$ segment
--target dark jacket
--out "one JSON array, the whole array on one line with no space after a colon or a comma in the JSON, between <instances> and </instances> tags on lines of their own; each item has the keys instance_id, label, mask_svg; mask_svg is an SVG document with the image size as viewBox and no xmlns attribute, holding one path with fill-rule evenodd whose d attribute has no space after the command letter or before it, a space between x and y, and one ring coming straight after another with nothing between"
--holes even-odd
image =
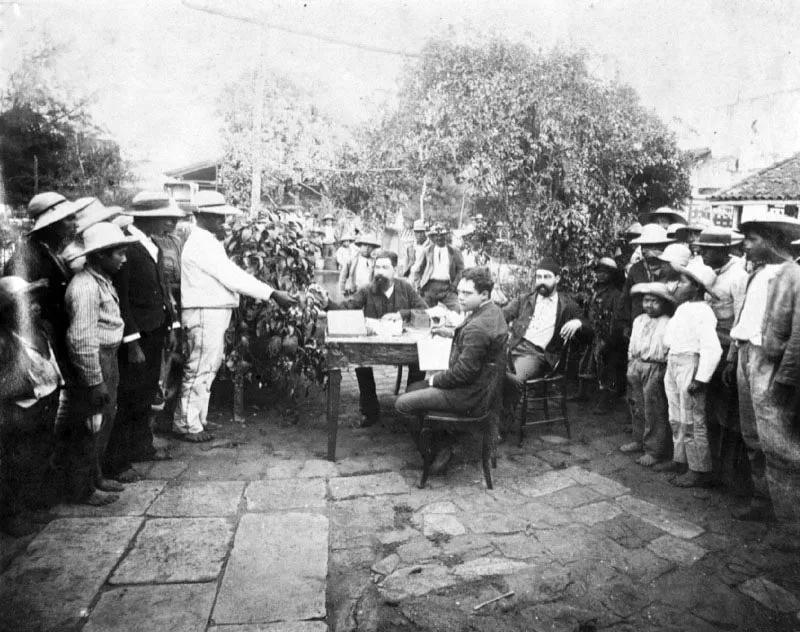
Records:
<instances>
[{"instance_id":1,"label":"dark jacket","mask_svg":"<svg viewBox=\"0 0 800 632\"><path fill-rule=\"evenodd\" d=\"M558 291L558 302L556 312L556 319L553 336L544 350L549 363L553 366L559 361L563 347L563 340L560 335L560 331L566 322L575 319L580 319L582 326L575 336L580 341L587 341L592 339L592 330L589 323L582 313L576 302L567 294ZM512 323L509 345L509 349L514 349L524 337L534 313L538 292L532 292L525 296L516 298L503 309L503 314L507 322Z\"/></svg>"},{"instance_id":2,"label":"dark jacket","mask_svg":"<svg viewBox=\"0 0 800 632\"><path fill-rule=\"evenodd\" d=\"M341 304L329 303L329 309L362 309L366 318L378 319L386 314L399 312L404 319L409 319L412 309L428 309L427 305L410 284L402 279L394 279L394 291L391 297L387 299L384 293L375 290L372 285L362 288L354 295Z\"/></svg>"},{"instance_id":3,"label":"dark jacket","mask_svg":"<svg viewBox=\"0 0 800 632\"><path fill-rule=\"evenodd\" d=\"M640 283L648 283L656 280L655 276L651 273L644 260L638 260L629 270L622 292L622 301L620 302L619 319L622 326L629 329L632 325L633 320L643 313L641 296L632 297L630 291L633 285Z\"/></svg>"},{"instance_id":4,"label":"dark jacket","mask_svg":"<svg viewBox=\"0 0 800 632\"><path fill-rule=\"evenodd\" d=\"M65 263L46 245L33 237L27 237L18 242L15 252L5 265L4 274L18 276L29 282L33 282L42 279L48 279L48 286L40 291L41 320L53 344L54 351L63 374L69 373L70 364L66 344L66 334L69 323L65 300L66 288L73 275Z\"/></svg>"},{"instance_id":5,"label":"dark jacket","mask_svg":"<svg viewBox=\"0 0 800 632\"><path fill-rule=\"evenodd\" d=\"M774 278L769 281L767 300L767 307L762 327L762 348L766 357L777 364L777 370L774 376L775 381L785 385L800 388L800 265L790 261L781 266Z\"/></svg>"},{"instance_id":6,"label":"dark jacket","mask_svg":"<svg viewBox=\"0 0 800 632\"><path fill-rule=\"evenodd\" d=\"M610 344L624 344L623 335L623 327L619 317L622 306L622 290L613 284L597 285L589 309L589 315L588 319L592 326L595 336Z\"/></svg>"},{"instance_id":7,"label":"dark jacket","mask_svg":"<svg viewBox=\"0 0 800 632\"><path fill-rule=\"evenodd\" d=\"M171 325L175 318L169 293L163 280L163 254L159 247L158 263L150 255L145 246L136 241L127 248L127 260L113 279L120 300L120 310L125 326L123 336L126 338L138 333L152 332Z\"/></svg>"},{"instance_id":8,"label":"dark jacket","mask_svg":"<svg viewBox=\"0 0 800 632\"><path fill-rule=\"evenodd\" d=\"M429 281L433 272L434 263L433 259L435 246L431 241L425 248L420 261L416 262L411 272L411 278L414 285L422 290ZM447 244L446 246L449 258L449 273L451 285L456 286L464 270L464 262L460 251Z\"/></svg>"},{"instance_id":9,"label":"dark jacket","mask_svg":"<svg viewBox=\"0 0 800 632\"><path fill-rule=\"evenodd\" d=\"M505 362L505 343L508 333L508 328L501 309L492 302L487 302L474 311L455 331L449 361L449 369L436 374L432 381L434 387L451 391L457 397L459 408L468 412L485 407L490 400L492 381L496 368L489 363Z\"/></svg>"}]
</instances>

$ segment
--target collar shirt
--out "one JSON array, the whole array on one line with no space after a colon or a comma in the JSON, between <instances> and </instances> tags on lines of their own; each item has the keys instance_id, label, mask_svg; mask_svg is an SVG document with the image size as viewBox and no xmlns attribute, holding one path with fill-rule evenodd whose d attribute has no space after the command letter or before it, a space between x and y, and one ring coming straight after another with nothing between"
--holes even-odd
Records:
<instances>
[{"instance_id":1,"label":"collar shirt","mask_svg":"<svg viewBox=\"0 0 800 632\"><path fill-rule=\"evenodd\" d=\"M557 293L553 292L550 296L546 297L537 295L533 314L524 336L528 341L544 350L552 339L555 332L555 326L557 313L558 299Z\"/></svg>"},{"instance_id":2,"label":"collar shirt","mask_svg":"<svg viewBox=\"0 0 800 632\"><path fill-rule=\"evenodd\" d=\"M152 239L134 225L130 225L127 230L132 237L134 237L143 245L154 261L158 262L159 247L156 244Z\"/></svg>"},{"instance_id":3,"label":"collar shirt","mask_svg":"<svg viewBox=\"0 0 800 632\"><path fill-rule=\"evenodd\" d=\"M387 299L391 299L394 293L394 283L392 283L389 287L384 293L384 295Z\"/></svg>"},{"instance_id":4,"label":"collar shirt","mask_svg":"<svg viewBox=\"0 0 800 632\"><path fill-rule=\"evenodd\" d=\"M90 266L86 267L74 277L67 288L66 301L70 322L67 332L67 342L70 358L78 376L85 386L95 386L103 382L99 353L100 348L117 346L121 343L124 327L116 291L110 279Z\"/></svg>"},{"instance_id":5,"label":"collar shirt","mask_svg":"<svg viewBox=\"0 0 800 632\"><path fill-rule=\"evenodd\" d=\"M659 362L666 363L668 352L664 339L666 331L670 318L664 315L654 319L643 313L633 321L630 342L628 348L628 360L636 359L649 362Z\"/></svg>"},{"instance_id":6,"label":"collar shirt","mask_svg":"<svg viewBox=\"0 0 800 632\"><path fill-rule=\"evenodd\" d=\"M737 324L730 330L730 337L741 342L749 342L757 346L761 346L762 325L766 311L766 305L769 283L775 276L781 264L769 264L761 267L753 273L748 282L744 300Z\"/></svg>"},{"instance_id":7,"label":"collar shirt","mask_svg":"<svg viewBox=\"0 0 800 632\"><path fill-rule=\"evenodd\" d=\"M181 303L183 309L198 308L234 308L239 306L239 293L264 301L268 301L273 291L271 287L240 268L228 258L223 244L209 231L197 226L190 232L183 249L181 259Z\"/></svg>"},{"instance_id":8,"label":"collar shirt","mask_svg":"<svg viewBox=\"0 0 800 632\"><path fill-rule=\"evenodd\" d=\"M434 246L433 251L433 268L431 276L431 280L444 281L450 281L450 257L449 252L446 246L442 247Z\"/></svg>"},{"instance_id":9,"label":"collar shirt","mask_svg":"<svg viewBox=\"0 0 800 632\"><path fill-rule=\"evenodd\" d=\"M731 341L730 332L736 317L743 307L748 276L746 272L739 261L732 258L719 270L713 289L713 294L706 294L706 300L711 307L717 320L717 331L722 345L728 347Z\"/></svg>"},{"instance_id":10,"label":"collar shirt","mask_svg":"<svg viewBox=\"0 0 800 632\"><path fill-rule=\"evenodd\" d=\"M691 301L679 305L667 326L664 337L665 344L669 349L669 356L695 354L699 356L695 379L700 382L707 383L710 379L722 355L722 349L716 331L716 319L710 306L705 301Z\"/></svg>"},{"instance_id":11,"label":"collar shirt","mask_svg":"<svg viewBox=\"0 0 800 632\"><path fill-rule=\"evenodd\" d=\"M372 268L373 264L372 259L359 255L355 262L355 271L354 276L355 288L358 289L370 285L372 280Z\"/></svg>"}]
</instances>

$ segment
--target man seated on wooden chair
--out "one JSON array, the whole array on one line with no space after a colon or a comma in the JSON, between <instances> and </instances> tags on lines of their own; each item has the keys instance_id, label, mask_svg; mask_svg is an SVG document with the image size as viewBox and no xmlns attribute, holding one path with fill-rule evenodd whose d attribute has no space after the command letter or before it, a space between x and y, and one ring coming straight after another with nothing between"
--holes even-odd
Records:
<instances>
[{"instance_id":1,"label":"man seated on wooden chair","mask_svg":"<svg viewBox=\"0 0 800 632\"><path fill-rule=\"evenodd\" d=\"M564 345L575 337L579 337L587 341L591 339L592 329L574 299L564 292L558 292L561 268L552 258L546 258L537 263L534 290L526 295L516 298L502 310L507 323L512 323L509 343L511 371L507 373L504 394L504 412L506 425L513 419L513 411L522 393L525 381L542 377L555 369L564 349Z\"/></svg>"},{"instance_id":2,"label":"man seated on wooden chair","mask_svg":"<svg viewBox=\"0 0 800 632\"><path fill-rule=\"evenodd\" d=\"M454 338L449 360L449 368L409 387L408 392L397 399L395 406L397 411L406 417L410 433L417 447L421 449L420 423L427 411L433 410L468 414L482 414L489 405L492 397L491 389L494 367L492 363L505 361L504 343L509 332L501 309L490 300L494 283L488 267L466 270L457 286L458 300L462 313L468 314L457 328L436 327L431 330L433 334ZM433 443L432 449L436 455L430 472L437 473L444 470L452 456L452 445L444 441L441 433Z\"/></svg>"},{"instance_id":3,"label":"man seated on wooden chair","mask_svg":"<svg viewBox=\"0 0 800 632\"><path fill-rule=\"evenodd\" d=\"M371 284L360 289L352 296L340 304L328 302L328 309L362 309L366 318L389 320L409 319L412 309L427 310L427 305L409 282L403 279L397 278L398 255L394 252L380 248L372 253L373 265L373 276ZM361 427L370 427L380 420L380 409L372 367L357 367L355 371L359 387L360 397ZM408 385L424 379L424 372L420 372L418 364L408 365Z\"/></svg>"}]
</instances>

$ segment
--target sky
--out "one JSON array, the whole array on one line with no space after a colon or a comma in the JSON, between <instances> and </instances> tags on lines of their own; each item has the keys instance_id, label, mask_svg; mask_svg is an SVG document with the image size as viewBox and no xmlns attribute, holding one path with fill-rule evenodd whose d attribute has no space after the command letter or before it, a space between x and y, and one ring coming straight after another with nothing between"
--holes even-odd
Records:
<instances>
[{"instance_id":1,"label":"sky","mask_svg":"<svg viewBox=\"0 0 800 632\"><path fill-rule=\"evenodd\" d=\"M635 87L645 105L652 108L678 131L685 145L707 145L722 153L745 152L757 140L771 158L800 150L800 119L796 114L800 98L800 9L793 0L340 0L316 1L256 0L21 0L18 5L0 4L0 82L43 30L70 46L61 64L62 78L95 95L93 112L130 157L139 162L143 172L160 171L215 157L220 153L218 101L221 90L262 59L269 70L286 76L305 88L322 111L352 126L365 121L393 104L401 71L412 58L357 48L268 28L260 50L258 27L193 8L203 7L263 20L268 24L380 49L417 54L428 38L448 31L467 39L471 33L495 33L546 51L554 46L588 51L593 70L604 78L620 80Z\"/></svg>"}]
</instances>

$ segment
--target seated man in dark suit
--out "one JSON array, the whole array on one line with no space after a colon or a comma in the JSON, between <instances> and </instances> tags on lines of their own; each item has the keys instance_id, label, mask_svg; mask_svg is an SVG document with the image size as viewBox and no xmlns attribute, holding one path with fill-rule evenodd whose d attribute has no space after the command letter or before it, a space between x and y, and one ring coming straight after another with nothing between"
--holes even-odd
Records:
<instances>
[{"instance_id":1,"label":"seated man in dark suit","mask_svg":"<svg viewBox=\"0 0 800 632\"><path fill-rule=\"evenodd\" d=\"M409 319L412 309L428 309L426 304L407 280L396 278L397 271L398 255L392 251L380 249L372 253L373 265L373 279L371 284L358 290L354 295L340 304L328 303L330 309L362 309L366 318L389 320ZM368 427L378 422L380 418L380 410L372 367L357 367L355 371L359 387L360 395L361 427ZM417 364L408 366L408 385L424 379L424 372L420 371Z\"/></svg>"},{"instance_id":2,"label":"seated man in dark suit","mask_svg":"<svg viewBox=\"0 0 800 632\"><path fill-rule=\"evenodd\" d=\"M504 402L504 409L507 415L512 411L520 396L524 381L544 376L557 365L565 344L577 335L586 341L591 339L592 333L588 322L583 316L576 302L567 293L559 293L557 287L560 280L560 267L554 260L545 258L537 264L534 291L524 296L516 298L503 309L503 314L507 322L512 323L509 343L512 371L507 374Z\"/></svg>"},{"instance_id":3,"label":"seated man in dark suit","mask_svg":"<svg viewBox=\"0 0 800 632\"><path fill-rule=\"evenodd\" d=\"M428 410L442 410L468 414L482 414L492 398L491 388L494 368L491 363L504 362L505 345L508 329L501 309L490 300L494 283L489 268L482 267L466 270L458 284L458 300L462 313L467 314L465 320L454 330L444 327L433 328L432 333L454 338L450 356L448 370L437 373L424 382L411 385L406 393L398 398L395 405L397 411L409 419L409 430L416 444L420 447L420 429L417 424L420 415L424 415ZM443 446L440 436L432 448L437 454L431 470L435 473L445 468L452 455L452 446Z\"/></svg>"}]
</instances>

